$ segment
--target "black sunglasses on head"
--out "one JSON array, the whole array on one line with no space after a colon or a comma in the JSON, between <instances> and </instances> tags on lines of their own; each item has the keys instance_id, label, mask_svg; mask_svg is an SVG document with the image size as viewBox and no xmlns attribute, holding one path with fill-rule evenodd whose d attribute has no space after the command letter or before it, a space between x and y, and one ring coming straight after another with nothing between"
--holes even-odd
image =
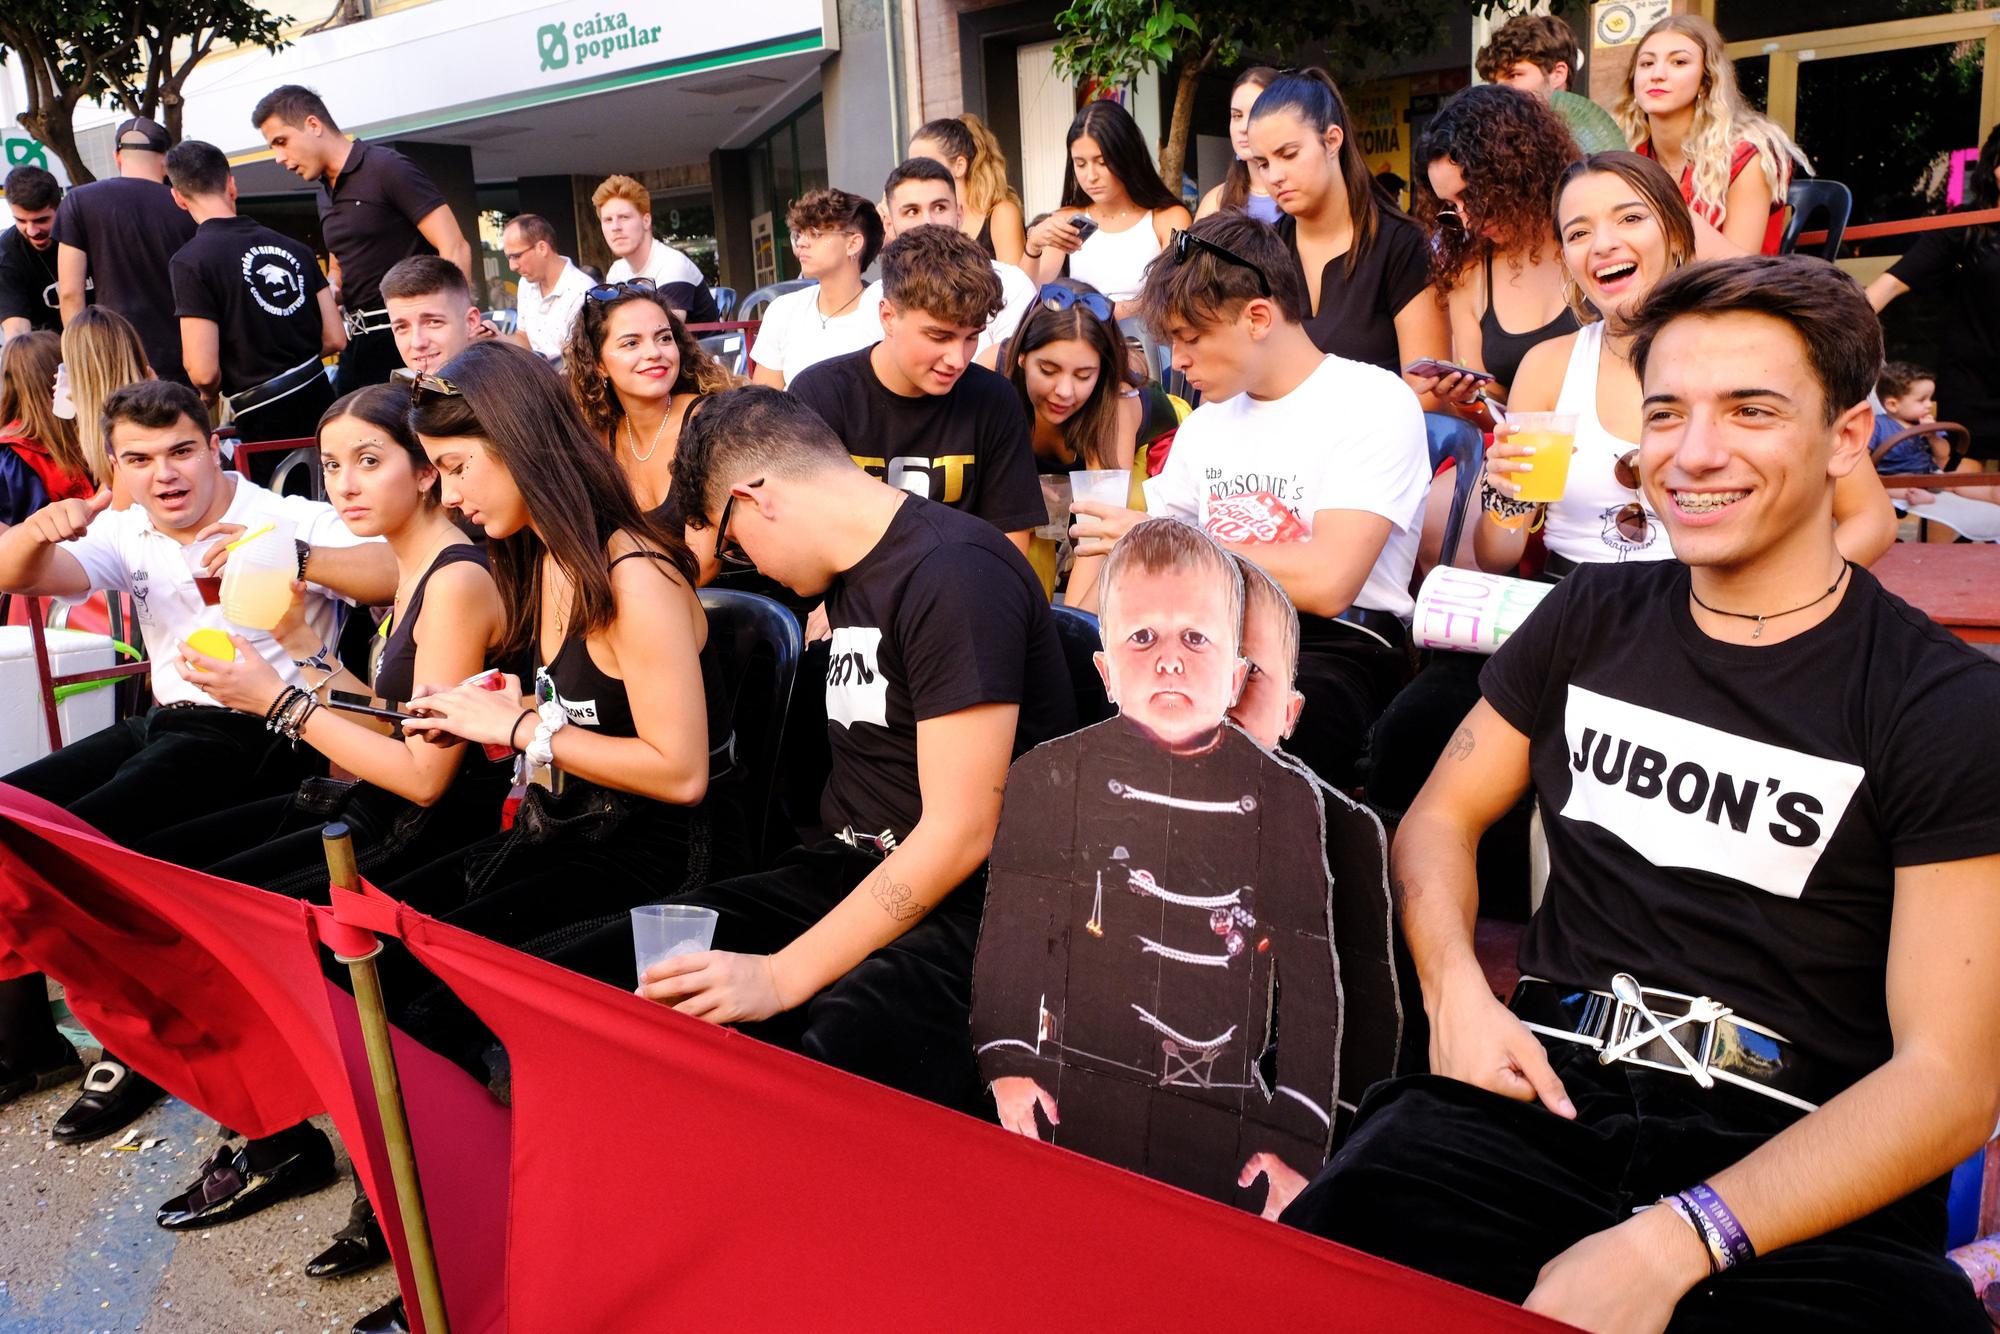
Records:
<instances>
[{"instance_id":1,"label":"black sunglasses on head","mask_svg":"<svg viewBox=\"0 0 2000 1334\"><path fill-rule=\"evenodd\" d=\"M1273 294L1268 278L1260 266L1220 245L1190 232L1176 229L1173 234L1172 247L1175 265L1186 263L1196 249L1204 250L1227 262L1249 270L1257 276L1262 296L1270 298Z\"/></svg>"},{"instance_id":2,"label":"black sunglasses on head","mask_svg":"<svg viewBox=\"0 0 2000 1334\"><path fill-rule=\"evenodd\" d=\"M409 385L411 392L411 405L415 407L423 393L431 393L443 396L462 396L462 390L444 377L425 371L415 370L405 367L392 371L391 378L392 383Z\"/></svg>"},{"instance_id":3,"label":"black sunglasses on head","mask_svg":"<svg viewBox=\"0 0 2000 1334\"><path fill-rule=\"evenodd\" d=\"M644 278L633 278L616 283L596 286L587 289L585 298L596 303L606 303L624 296L639 295L653 295L657 293L657 286L652 280Z\"/></svg>"}]
</instances>

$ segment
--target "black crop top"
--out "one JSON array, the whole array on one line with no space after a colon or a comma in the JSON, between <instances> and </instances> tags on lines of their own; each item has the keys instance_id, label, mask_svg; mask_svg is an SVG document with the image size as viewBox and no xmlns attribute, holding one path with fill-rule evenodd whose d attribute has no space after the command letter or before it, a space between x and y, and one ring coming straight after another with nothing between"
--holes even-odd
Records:
<instances>
[{"instance_id":1,"label":"black crop top","mask_svg":"<svg viewBox=\"0 0 2000 1334\"><path fill-rule=\"evenodd\" d=\"M1539 343L1577 331L1579 325L1573 311L1565 309L1553 319L1533 330L1521 333L1507 332L1500 324L1494 303L1493 266L1492 252L1489 246L1485 259L1485 281L1486 305L1480 319L1482 359L1485 367L1503 388L1511 389L1521 364L1529 350Z\"/></svg>"},{"instance_id":2,"label":"black crop top","mask_svg":"<svg viewBox=\"0 0 2000 1334\"><path fill-rule=\"evenodd\" d=\"M408 604L399 616L385 622L386 640L374 673L374 692L377 698L394 703L407 702L415 687L414 676L417 643L414 636L429 579L441 569L454 564L472 562L488 569L488 556L484 547L467 544L455 544L440 551L412 591ZM446 686L451 682L431 683Z\"/></svg>"}]
</instances>

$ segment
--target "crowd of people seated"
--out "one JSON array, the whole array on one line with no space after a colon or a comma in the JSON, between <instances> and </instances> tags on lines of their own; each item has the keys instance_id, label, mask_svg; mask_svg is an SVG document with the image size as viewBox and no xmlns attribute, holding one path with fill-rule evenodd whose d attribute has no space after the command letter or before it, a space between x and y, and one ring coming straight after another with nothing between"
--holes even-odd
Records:
<instances>
[{"instance_id":1,"label":"crowd of people seated","mask_svg":"<svg viewBox=\"0 0 2000 1334\"><path fill-rule=\"evenodd\" d=\"M1637 42L1614 119L1565 88L1577 42L1560 20L1528 15L1501 27L1472 87L1426 123L1408 211L1376 182L1337 84L1323 70L1246 69L1231 92L1229 177L1190 212L1117 102L1090 102L1070 125L1061 207L1026 220L992 133L972 115L923 125L885 181L809 191L785 215L806 288L771 303L741 379L697 341L718 310L701 268L657 236L645 187L614 175L591 198L615 262L601 281L561 254L545 218L518 214L502 234L519 285L519 333L501 335L474 302L466 244L435 186L393 150L349 139L308 89L276 89L252 116L280 163L318 187L333 264L294 275L295 303L219 284L262 228L237 216L227 160L138 120L120 128L118 193L53 199L30 167L6 178L24 246L59 246L59 309L18 311L0 250L0 592L74 602L104 592L136 604L154 706L5 776L133 850L282 895L326 901L320 830L346 823L363 873L392 898L488 939L1032 1138L1060 1118L1057 1091L975 1059L973 964L1010 766L1081 721L1058 618L1098 612L1106 701L1164 745L1198 671L1245 735L1330 801L1379 812L1390 840L1327 853L1336 901L1372 868L1393 887L1394 940L1366 942L1331 909L1334 954L1403 997L1395 1032L1340 1035L1405 1053L1398 1076L1346 1094L1312 1153L1243 1161L1249 1209L1596 1330L1982 1328L1976 1302L1942 1255L1942 1176L1990 1135L2000 1111L2000 981L1979 948L2000 925L2000 825L1989 809L2000 670L1888 594L1867 571L1898 533L1870 446L1912 426L1888 472L1955 466L1928 433L1938 375L1885 361L1872 298L1824 260L1774 255L1797 148L1745 102L1711 26L1667 17ZM88 1066L55 1027L40 975L0 983L0 1103L83 1079L52 1135L69 1145L116 1134L163 1095L114 1051ZM775 776L751 774L700 589L761 593L796 617L806 646ZM220 1147L157 1213L167 1229L229 1224L336 1179L336 1145L309 1123ZM1416 653L1410 624L1423 574L1439 564L1556 584L1498 654ZM381 966L395 1022L506 1098L507 1056L471 1011L393 946ZM276 493L228 461L220 420L308 421L326 500ZM290 543L291 604L265 628L227 620L214 592L237 547L276 528ZM1112 605L1168 554L1213 576L1227 624L1156 629ZM656 902L714 910L713 947L634 971L629 910ZM106 217L155 217L191 233L144 294ZM1526 918L1519 988L1497 998L1472 946L1479 913ZM1523 498L1541 457L1516 415L1573 418L1567 485L1554 500ZM334 1278L388 1258L359 1183L349 1222L307 1269ZM1550 865L1531 919L1517 847L1537 807ZM1071 490L1072 473L1121 475L1119 503ZM396 1302L356 1328L403 1328Z\"/></svg>"}]
</instances>

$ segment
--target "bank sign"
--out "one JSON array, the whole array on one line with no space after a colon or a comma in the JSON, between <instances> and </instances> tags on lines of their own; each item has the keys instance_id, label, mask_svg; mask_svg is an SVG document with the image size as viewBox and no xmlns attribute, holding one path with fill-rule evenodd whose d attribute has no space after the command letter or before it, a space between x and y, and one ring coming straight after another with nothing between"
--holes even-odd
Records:
<instances>
[{"instance_id":1,"label":"bank sign","mask_svg":"<svg viewBox=\"0 0 2000 1334\"><path fill-rule=\"evenodd\" d=\"M660 42L663 25L634 23L628 11L618 11L608 14L595 12L579 20L544 24L538 30L536 36L541 71L546 73L574 68L583 70L594 61L601 63L628 53L641 53Z\"/></svg>"}]
</instances>

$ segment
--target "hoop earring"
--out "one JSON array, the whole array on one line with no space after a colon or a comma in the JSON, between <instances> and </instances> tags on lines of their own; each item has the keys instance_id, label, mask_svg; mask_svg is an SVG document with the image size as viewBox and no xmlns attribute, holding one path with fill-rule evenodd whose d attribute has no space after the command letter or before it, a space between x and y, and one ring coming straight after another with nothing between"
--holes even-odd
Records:
<instances>
[{"instance_id":1,"label":"hoop earring","mask_svg":"<svg viewBox=\"0 0 2000 1334\"><path fill-rule=\"evenodd\" d=\"M1595 311L1589 306L1580 286L1565 264L1561 277L1561 284L1567 306L1580 324L1591 323L1596 317Z\"/></svg>"}]
</instances>

